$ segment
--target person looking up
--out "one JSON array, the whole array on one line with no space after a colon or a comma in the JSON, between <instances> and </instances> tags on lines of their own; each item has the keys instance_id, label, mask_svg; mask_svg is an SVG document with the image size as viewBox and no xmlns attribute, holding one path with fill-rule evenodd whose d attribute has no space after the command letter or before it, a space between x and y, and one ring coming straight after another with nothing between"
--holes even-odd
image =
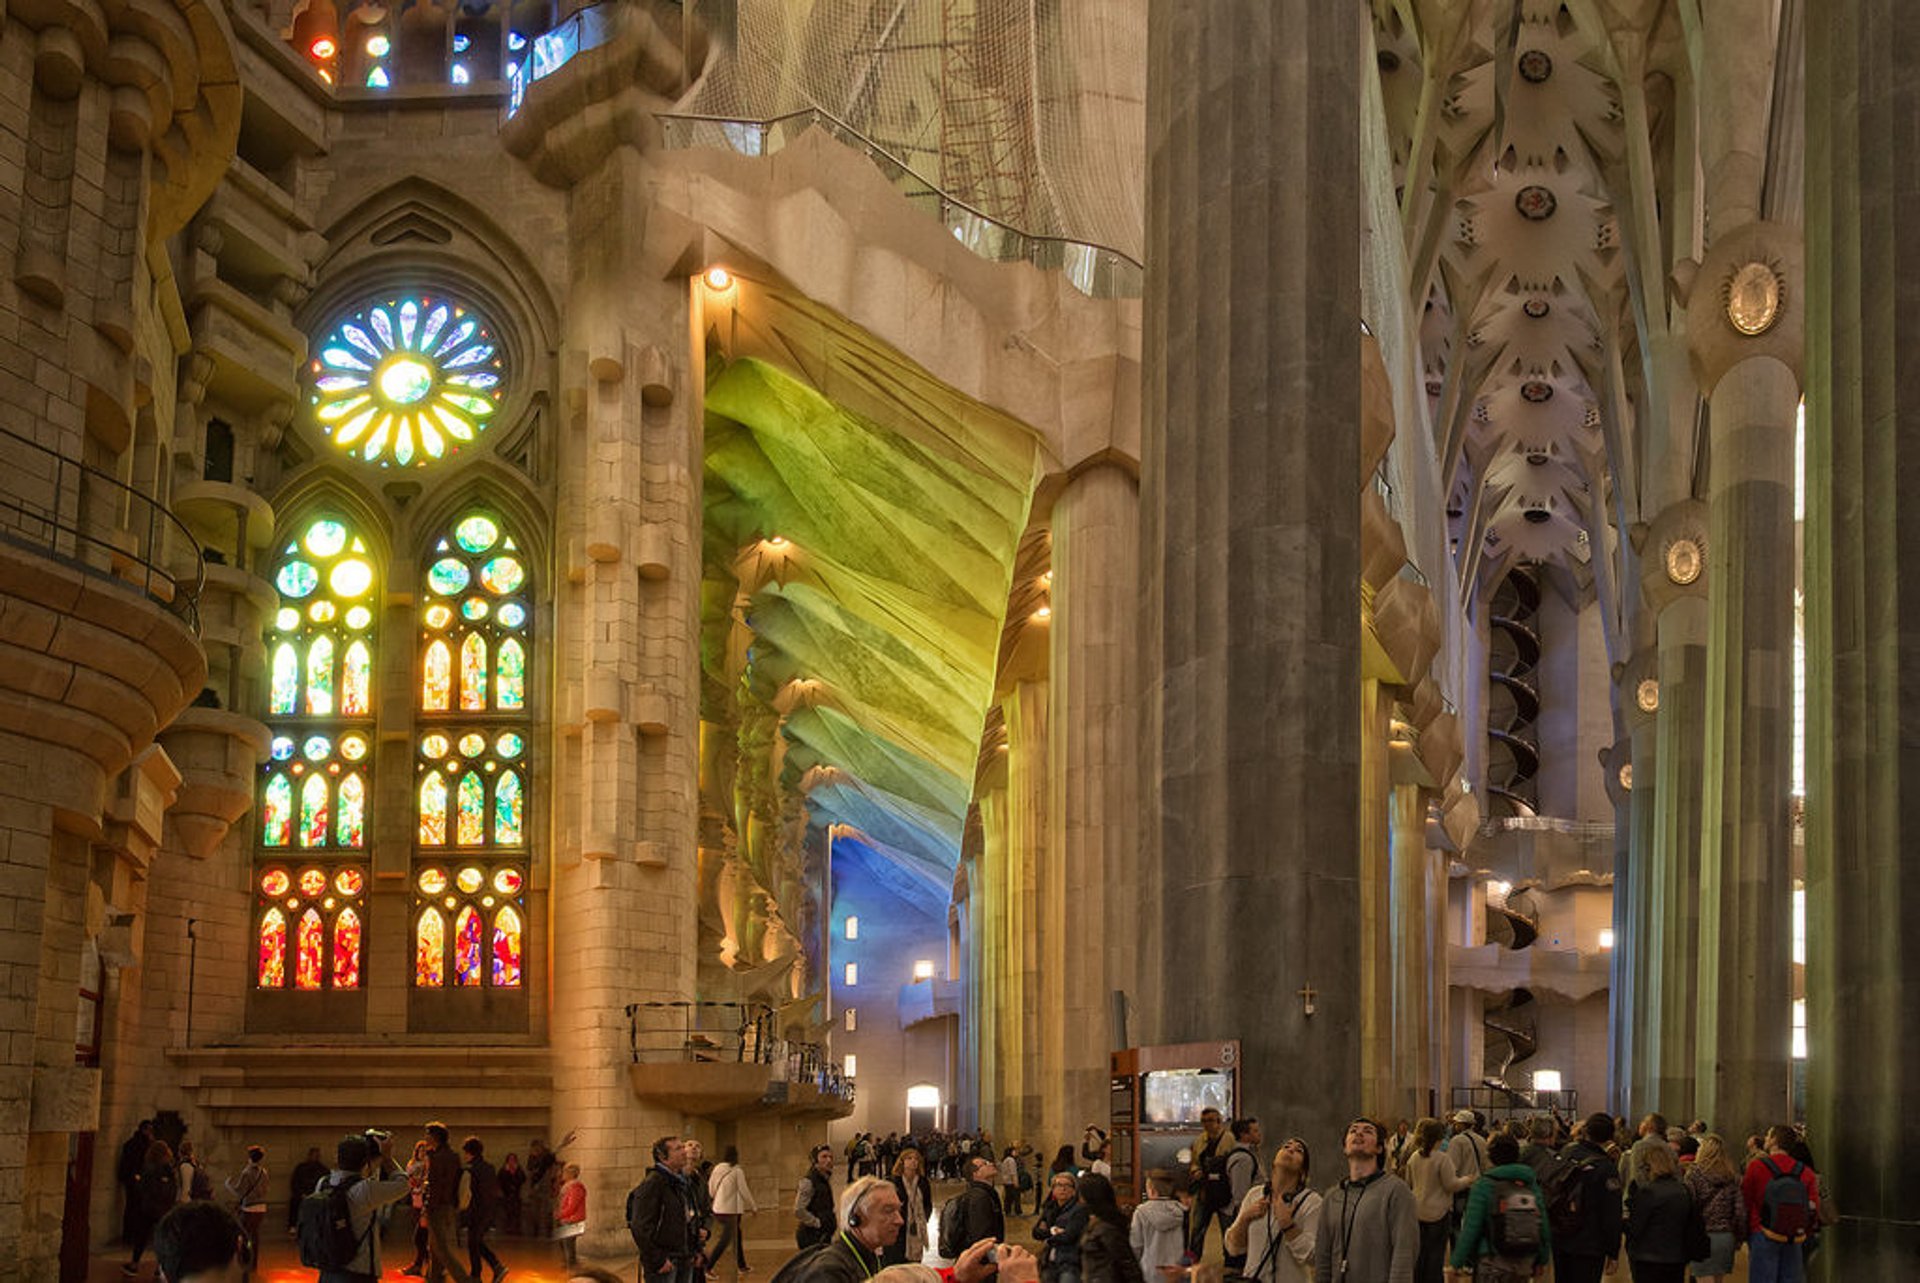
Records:
<instances>
[{"instance_id":1,"label":"person looking up","mask_svg":"<svg viewBox=\"0 0 1920 1283\"><path fill-rule=\"evenodd\" d=\"M1320 1228L1323 1197L1309 1188L1310 1152L1304 1140L1294 1136L1281 1145L1273 1157L1268 1179L1249 1190L1225 1236L1226 1248L1247 1263L1241 1276L1256 1283L1305 1283L1309 1278Z\"/></svg>"},{"instance_id":2,"label":"person looking up","mask_svg":"<svg viewBox=\"0 0 1920 1283\"><path fill-rule=\"evenodd\" d=\"M1411 1188L1384 1172L1385 1136L1379 1123L1362 1117L1351 1122L1342 1140L1348 1175L1326 1197L1314 1251L1314 1283L1408 1283L1418 1251L1418 1227Z\"/></svg>"},{"instance_id":3,"label":"person looking up","mask_svg":"<svg viewBox=\"0 0 1920 1283\"><path fill-rule=\"evenodd\" d=\"M375 1147L365 1135L344 1136L336 1147L335 1166L315 1188L345 1186L349 1227L359 1246L345 1268L321 1270L317 1283L376 1283L381 1276L380 1235L373 1231L379 1210L406 1197L412 1188L404 1172L392 1161L390 1136Z\"/></svg>"}]
</instances>

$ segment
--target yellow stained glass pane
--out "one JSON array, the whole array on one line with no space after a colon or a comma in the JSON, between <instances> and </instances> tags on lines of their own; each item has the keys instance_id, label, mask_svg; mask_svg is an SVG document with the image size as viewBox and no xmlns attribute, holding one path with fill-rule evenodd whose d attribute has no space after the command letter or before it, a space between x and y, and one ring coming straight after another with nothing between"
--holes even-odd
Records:
<instances>
[{"instance_id":1,"label":"yellow stained glass pane","mask_svg":"<svg viewBox=\"0 0 1920 1283\"><path fill-rule=\"evenodd\" d=\"M424 657L422 687L422 709L428 711L445 711L450 707L452 662L450 649L444 640L435 640L428 646Z\"/></svg>"},{"instance_id":2,"label":"yellow stained glass pane","mask_svg":"<svg viewBox=\"0 0 1920 1283\"><path fill-rule=\"evenodd\" d=\"M487 706L487 642L478 632L468 634L461 647L461 683L460 704L462 709L470 711L484 710Z\"/></svg>"}]
</instances>

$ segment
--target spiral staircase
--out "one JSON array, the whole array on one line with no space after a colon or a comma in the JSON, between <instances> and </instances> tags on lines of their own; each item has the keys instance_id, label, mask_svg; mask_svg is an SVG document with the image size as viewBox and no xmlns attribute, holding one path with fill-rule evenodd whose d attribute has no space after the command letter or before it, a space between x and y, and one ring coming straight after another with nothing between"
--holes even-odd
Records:
<instances>
[{"instance_id":1,"label":"spiral staircase","mask_svg":"<svg viewBox=\"0 0 1920 1283\"><path fill-rule=\"evenodd\" d=\"M1531 567L1519 567L1510 572L1493 594L1490 605L1487 783L1491 813L1495 816L1531 816L1536 813L1539 752L1534 726L1541 705L1534 677L1540 658L1540 643L1535 623L1540 603L1540 587Z\"/></svg>"}]
</instances>

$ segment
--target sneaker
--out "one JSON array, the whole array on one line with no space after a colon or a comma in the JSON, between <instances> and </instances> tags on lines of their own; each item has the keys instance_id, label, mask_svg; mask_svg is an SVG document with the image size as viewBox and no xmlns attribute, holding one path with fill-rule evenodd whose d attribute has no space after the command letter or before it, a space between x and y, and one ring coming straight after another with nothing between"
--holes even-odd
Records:
<instances>
[{"instance_id":1,"label":"sneaker","mask_svg":"<svg viewBox=\"0 0 1920 1283\"><path fill-rule=\"evenodd\" d=\"M139 1273L139 1268L135 1265L131 1263L123 1263L120 1269L123 1276L130 1277L137 1277Z\"/></svg>"},{"instance_id":2,"label":"sneaker","mask_svg":"<svg viewBox=\"0 0 1920 1283\"><path fill-rule=\"evenodd\" d=\"M501 1283L506 1278L510 1271L509 1267L503 1264L491 1277L491 1283Z\"/></svg>"}]
</instances>

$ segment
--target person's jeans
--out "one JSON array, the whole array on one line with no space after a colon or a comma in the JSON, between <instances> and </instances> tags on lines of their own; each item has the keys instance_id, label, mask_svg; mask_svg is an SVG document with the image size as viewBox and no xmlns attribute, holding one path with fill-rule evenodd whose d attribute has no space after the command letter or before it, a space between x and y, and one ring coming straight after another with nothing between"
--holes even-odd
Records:
<instances>
[{"instance_id":1,"label":"person's jeans","mask_svg":"<svg viewBox=\"0 0 1920 1283\"><path fill-rule=\"evenodd\" d=\"M1804 1283L1804 1262L1802 1245L1798 1243L1781 1243L1760 1232L1754 1232L1749 1240L1750 1258L1749 1283Z\"/></svg>"},{"instance_id":2,"label":"person's jeans","mask_svg":"<svg viewBox=\"0 0 1920 1283\"><path fill-rule=\"evenodd\" d=\"M1419 1222L1419 1244L1413 1275L1414 1283L1444 1283L1444 1274L1447 1258L1446 1247L1449 1225L1448 1219L1444 1217L1431 1222Z\"/></svg>"},{"instance_id":3,"label":"person's jeans","mask_svg":"<svg viewBox=\"0 0 1920 1283\"><path fill-rule=\"evenodd\" d=\"M458 1212L456 1208L441 1206L427 1209L425 1215L428 1233L429 1256L426 1277L432 1283L437 1283L449 1274L459 1283L473 1283L472 1277L460 1262L457 1247Z\"/></svg>"},{"instance_id":4,"label":"person's jeans","mask_svg":"<svg viewBox=\"0 0 1920 1283\"><path fill-rule=\"evenodd\" d=\"M670 1269L649 1271L642 1260L639 1273L640 1283L694 1283L696 1276L696 1269L691 1258L672 1259Z\"/></svg>"},{"instance_id":5,"label":"person's jeans","mask_svg":"<svg viewBox=\"0 0 1920 1283\"><path fill-rule=\"evenodd\" d=\"M260 1210L242 1211L239 1215L246 1247L246 1262L243 1266L242 1279L248 1279L259 1268L260 1252L260 1233L266 1214L265 1209Z\"/></svg>"},{"instance_id":6,"label":"person's jeans","mask_svg":"<svg viewBox=\"0 0 1920 1283\"><path fill-rule=\"evenodd\" d=\"M505 1268L497 1256L486 1243L486 1235L490 1232L488 1227L469 1224L467 1236L468 1244L468 1271L476 1281L480 1278L482 1258L486 1261L496 1278L505 1272Z\"/></svg>"},{"instance_id":7,"label":"person's jeans","mask_svg":"<svg viewBox=\"0 0 1920 1283\"><path fill-rule=\"evenodd\" d=\"M740 1213L723 1214L715 1213L720 1225L718 1236L707 1252L710 1269L719 1265L723 1260L730 1244L734 1253L736 1266L740 1269L745 1269L747 1265L744 1254L744 1237Z\"/></svg>"}]
</instances>

